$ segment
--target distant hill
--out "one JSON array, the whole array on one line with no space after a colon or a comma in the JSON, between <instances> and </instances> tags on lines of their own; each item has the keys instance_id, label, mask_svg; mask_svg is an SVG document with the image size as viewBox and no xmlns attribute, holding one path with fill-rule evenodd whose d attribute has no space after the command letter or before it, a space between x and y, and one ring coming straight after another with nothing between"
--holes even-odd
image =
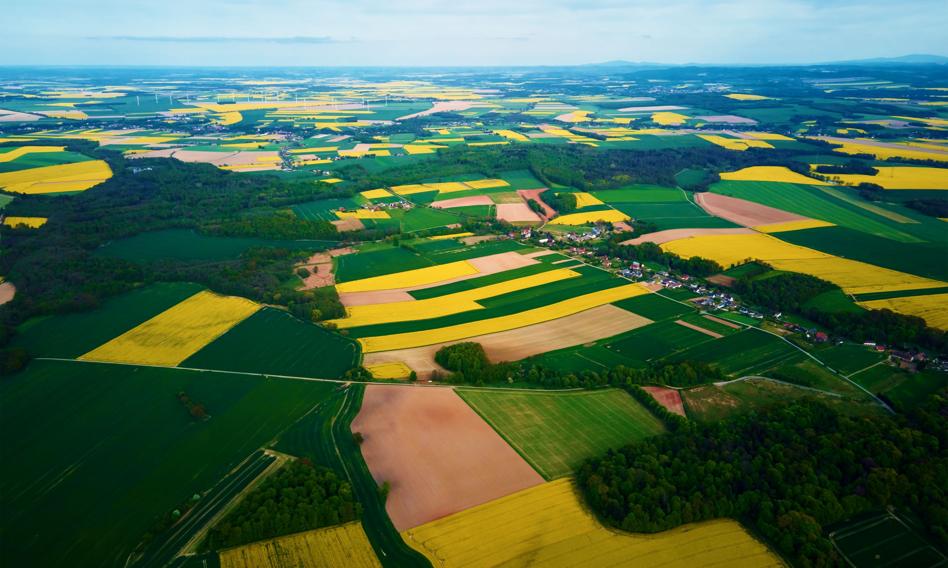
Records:
<instances>
[{"instance_id":1,"label":"distant hill","mask_svg":"<svg viewBox=\"0 0 948 568\"><path fill-rule=\"evenodd\" d=\"M926 54L912 54L896 57L887 57L853 60L829 62L828 64L839 65L867 65L890 64L938 64L943 65L948 64L948 57L938 55Z\"/></svg>"}]
</instances>

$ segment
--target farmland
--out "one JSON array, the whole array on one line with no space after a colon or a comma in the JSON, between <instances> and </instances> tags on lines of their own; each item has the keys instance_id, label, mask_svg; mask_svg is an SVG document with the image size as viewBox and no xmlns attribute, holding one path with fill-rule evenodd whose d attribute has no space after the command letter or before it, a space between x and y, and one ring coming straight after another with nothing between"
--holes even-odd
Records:
<instances>
[{"instance_id":1,"label":"farmland","mask_svg":"<svg viewBox=\"0 0 948 568\"><path fill-rule=\"evenodd\" d=\"M659 434L665 429L661 423L626 393L616 390L581 393L494 393L487 390L459 389L458 394L504 437L511 445L548 480L568 475L585 459L627 442Z\"/></svg>"},{"instance_id":2,"label":"farmland","mask_svg":"<svg viewBox=\"0 0 948 568\"><path fill-rule=\"evenodd\" d=\"M371 568L381 566L360 524L356 522L335 527L325 528L277 538L269 541L258 542L223 551L220 556L221 568L314 568L344 564L358 568Z\"/></svg>"},{"instance_id":3,"label":"farmland","mask_svg":"<svg viewBox=\"0 0 948 568\"><path fill-rule=\"evenodd\" d=\"M632 556L642 562L672 566L689 566L712 563L751 567L781 566L782 562L733 521L716 521L683 527L654 535L637 535L614 532L603 527L584 509L570 478L547 483L405 532L403 536L408 543L439 565L450 566L539 563L554 566L570 566L578 563L597 566L617 566Z\"/></svg>"},{"instance_id":4,"label":"farmland","mask_svg":"<svg viewBox=\"0 0 948 568\"><path fill-rule=\"evenodd\" d=\"M901 564L922 567L943 565L948 559L945 555L919 537L915 530L896 515L887 512L874 515L867 515L831 532L830 537L835 546L851 565L859 568L884 564Z\"/></svg>"}]
</instances>

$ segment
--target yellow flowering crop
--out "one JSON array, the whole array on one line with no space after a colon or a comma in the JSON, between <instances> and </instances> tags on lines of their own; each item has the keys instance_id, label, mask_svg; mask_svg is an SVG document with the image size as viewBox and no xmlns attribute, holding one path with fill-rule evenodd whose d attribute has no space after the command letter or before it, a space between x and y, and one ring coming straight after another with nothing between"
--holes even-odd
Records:
<instances>
[{"instance_id":1,"label":"yellow flowering crop","mask_svg":"<svg viewBox=\"0 0 948 568\"><path fill-rule=\"evenodd\" d=\"M756 230L766 233L774 233L792 231L815 228L834 226L833 223L815 219L806 219L802 220L791 221L762 225L752 227Z\"/></svg>"},{"instance_id":2,"label":"yellow flowering crop","mask_svg":"<svg viewBox=\"0 0 948 568\"><path fill-rule=\"evenodd\" d=\"M335 214L339 219L347 219L351 218L360 219L391 219L390 215L385 211L376 211L365 209L358 209L354 211L336 211Z\"/></svg>"},{"instance_id":3,"label":"yellow flowering crop","mask_svg":"<svg viewBox=\"0 0 948 568\"><path fill-rule=\"evenodd\" d=\"M78 358L84 360L168 366L176 366L257 311L262 306L244 298L219 295L203 290L134 328Z\"/></svg>"},{"instance_id":4,"label":"yellow flowering crop","mask_svg":"<svg viewBox=\"0 0 948 568\"><path fill-rule=\"evenodd\" d=\"M0 153L0 163L11 162L25 155L33 153L44 153L63 152L65 148L64 146L21 146L5 152Z\"/></svg>"},{"instance_id":5,"label":"yellow flowering crop","mask_svg":"<svg viewBox=\"0 0 948 568\"><path fill-rule=\"evenodd\" d=\"M684 123L684 122L691 117L682 114L671 112L657 112L650 115L653 121L661 125L679 125Z\"/></svg>"},{"instance_id":6,"label":"yellow flowering crop","mask_svg":"<svg viewBox=\"0 0 948 568\"><path fill-rule=\"evenodd\" d=\"M843 174L833 174L831 178L847 185L857 185L861 183L869 183L878 185L888 190L948 190L948 169L942 168L929 167L875 166L878 171L877 175Z\"/></svg>"},{"instance_id":7,"label":"yellow flowering crop","mask_svg":"<svg viewBox=\"0 0 948 568\"><path fill-rule=\"evenodd\" d=\"M751 94L744 94L733 93L724 95L726 97L734 100L745 101L751 101L766 100L771 98L766 96Z\"/></svg>"},{"instance_id":8,"label":"yellow flowering crop","mask_svg":"<svg viewBox=\"0 0 948 568\"><path fill-rule=\"evenodd\" d=\"M434 284L464 276L475 275L479 273L475 266L466 261L459 261L449 263L378 276L341 283L336 285L337 292L344 293L376 291L395 289Z\"/></svg>"},{"instance_id":9,"label":"yellow flowering crop","mask_svg":"<svg viewBox=\"0 0 948 568\"><path fill-rule=\"evenodd\" d=\"M929 326L943 330L948 330L948 293L936 294L883 299L860 302L862 306L871 309L889 309L893 311L923 318Z\"/></svg>"},{"instance_id":10,"label":"yellow flowering crop","mask_svg":"<svg viewBox=\"0 0 948 568\"><path fill-rule=\"evenodd\" d=\"M725 172L720 174L721 180L740 181L780 182L815 185L830 185L825 182L799 174L783 166L753 166L732 172Z\"/></svg>"},{"instance_id":11,"label":"yellow flowering crop","mask_svg":"<svg viewBox=\"0 0 948 568\"><path fill-rule=\"evenodd\" d=\"M112 172L107 163L101 160L88 161L27 169L12 172L0 173L0 188L13 193L34 194L40 194L60 192L83 191L101 183L112 176Z\"/></svg>"},{"instance_id":12,"label":"yellow flowering crop","mask_svg":"<svg viewBox=\"0 0 948 568\"><path fill-rule=\"evenodd\" d=\"M581 208L590 206L601 205L603 204L603 202L591 194L584 192L577 192L572 194L576 197L576 207Z\"/></svg>"},{"instance_id":13,"label":"yellow flowering crop","mask_svg":"<svg viewBox=\"0 0 948 568\"><path fill-rule=\"evenodd\" d=\"M332 566L344 566L354 568L375 568L381 566L360 522L352 522L346 524L308 531L257 542L221 551L220 556L220 568L281 568L285 567L302 568L322 568Z\"/></svg>"},{"instance_id":14,"label":"yellow flowering crop","mask_svg":"<svg viewBox=\"0 0 948 568\"><path fill-rule=\"evenodd\" d=\"M712 143L730 150L740 151L744 151L750 148L773 148L772 145L763 140L755 139L745 139L731 138L715 135L698 135L698 137Z\"/></svg>"},{"instance_id":15,"label":"yellow flowering crop","mask_svg":"<svg viewBox=\"0 0 948 568\"><path fill-rule=\"evenodd\" d=\"M376 189L359 192L361 196L368 199L376 199L390 197L394 195L386 189L380 188L381 189Z\"/></svg>"},{"instance_id":16,"label":"yellow flowering crop","mask_svg":"<svg viewBox=\"0 0 948 568\"><path fill-rule=\"evenodd\" d=\"M568 214L555 218L551 223L562 225L580 225L598 222L610 222L614 223L628 220L629 216L615 209L609 209L597 211Z\"/></svg>"},{"instance_id":17,"label":"yellow flowering crop","mask_svg":"<svg viewBox=\"0 0 948 568\"><path fill-rule=\"evenodd\" d=\"M38 228L42 226L47 222L47 218L43 217L26 217L8 216L3 219L3 224L10 227L17 227L22 225L31 228Z\"/></svg>"},{"instance_id":18,"label":"yellow flowering crop","mask_svg":"<svg viewBox=\"0 0 948 568\"><path fill-rule=\"evenodd\" d=\"M402 362L392 362L366 366L366 370L371 374L373 378L383 380L390 380L405 379L409 377L412 369Z\"/></svg>"}]
</instances>

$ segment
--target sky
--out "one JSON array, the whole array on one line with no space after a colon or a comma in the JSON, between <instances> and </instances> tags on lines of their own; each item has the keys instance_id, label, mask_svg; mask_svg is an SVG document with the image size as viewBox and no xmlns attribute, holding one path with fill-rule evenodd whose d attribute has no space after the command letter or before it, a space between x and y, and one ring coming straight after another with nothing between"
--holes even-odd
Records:
<instances>
[{"instance_id":1,"label":"sky","mask_svg":"<svg viewBox=\"0 0 948 568\"><path fill-rule=\"evenodd\" d=\"M948 7L943 0L615 0L85 0L4 0L0 31L0 65L176 65L199 66L447 66L568 65L620 60L671 63L761 64L809 63L921 53L948 55Z\"/></svg>"}]
</instances>

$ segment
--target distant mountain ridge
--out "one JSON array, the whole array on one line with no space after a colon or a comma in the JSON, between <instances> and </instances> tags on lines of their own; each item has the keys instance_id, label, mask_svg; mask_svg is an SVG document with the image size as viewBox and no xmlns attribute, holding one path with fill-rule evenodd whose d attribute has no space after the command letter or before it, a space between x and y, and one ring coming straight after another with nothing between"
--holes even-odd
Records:
<instances>
[{"instance_id":1,"label":"distant mountain ridge","mask_svg":"<svg viewBox=\"0 0 948 568\"><path fill-rule=\"evenodd\" d=\"M910 54L899 56L821 62L817 63L751 64L732 63L728 64L714 63L697 63L693 62L681 64L672 63L640 62L621 60L614 60L585 64L578 66L589 68L635 68L658 67L702 66L711 67L733 67L740 66L763 67L827 65L894 65L905 64L912 65L929 64L948 65L948 57L940 55L928 54Z\"/></svg>"}]
</instances>

